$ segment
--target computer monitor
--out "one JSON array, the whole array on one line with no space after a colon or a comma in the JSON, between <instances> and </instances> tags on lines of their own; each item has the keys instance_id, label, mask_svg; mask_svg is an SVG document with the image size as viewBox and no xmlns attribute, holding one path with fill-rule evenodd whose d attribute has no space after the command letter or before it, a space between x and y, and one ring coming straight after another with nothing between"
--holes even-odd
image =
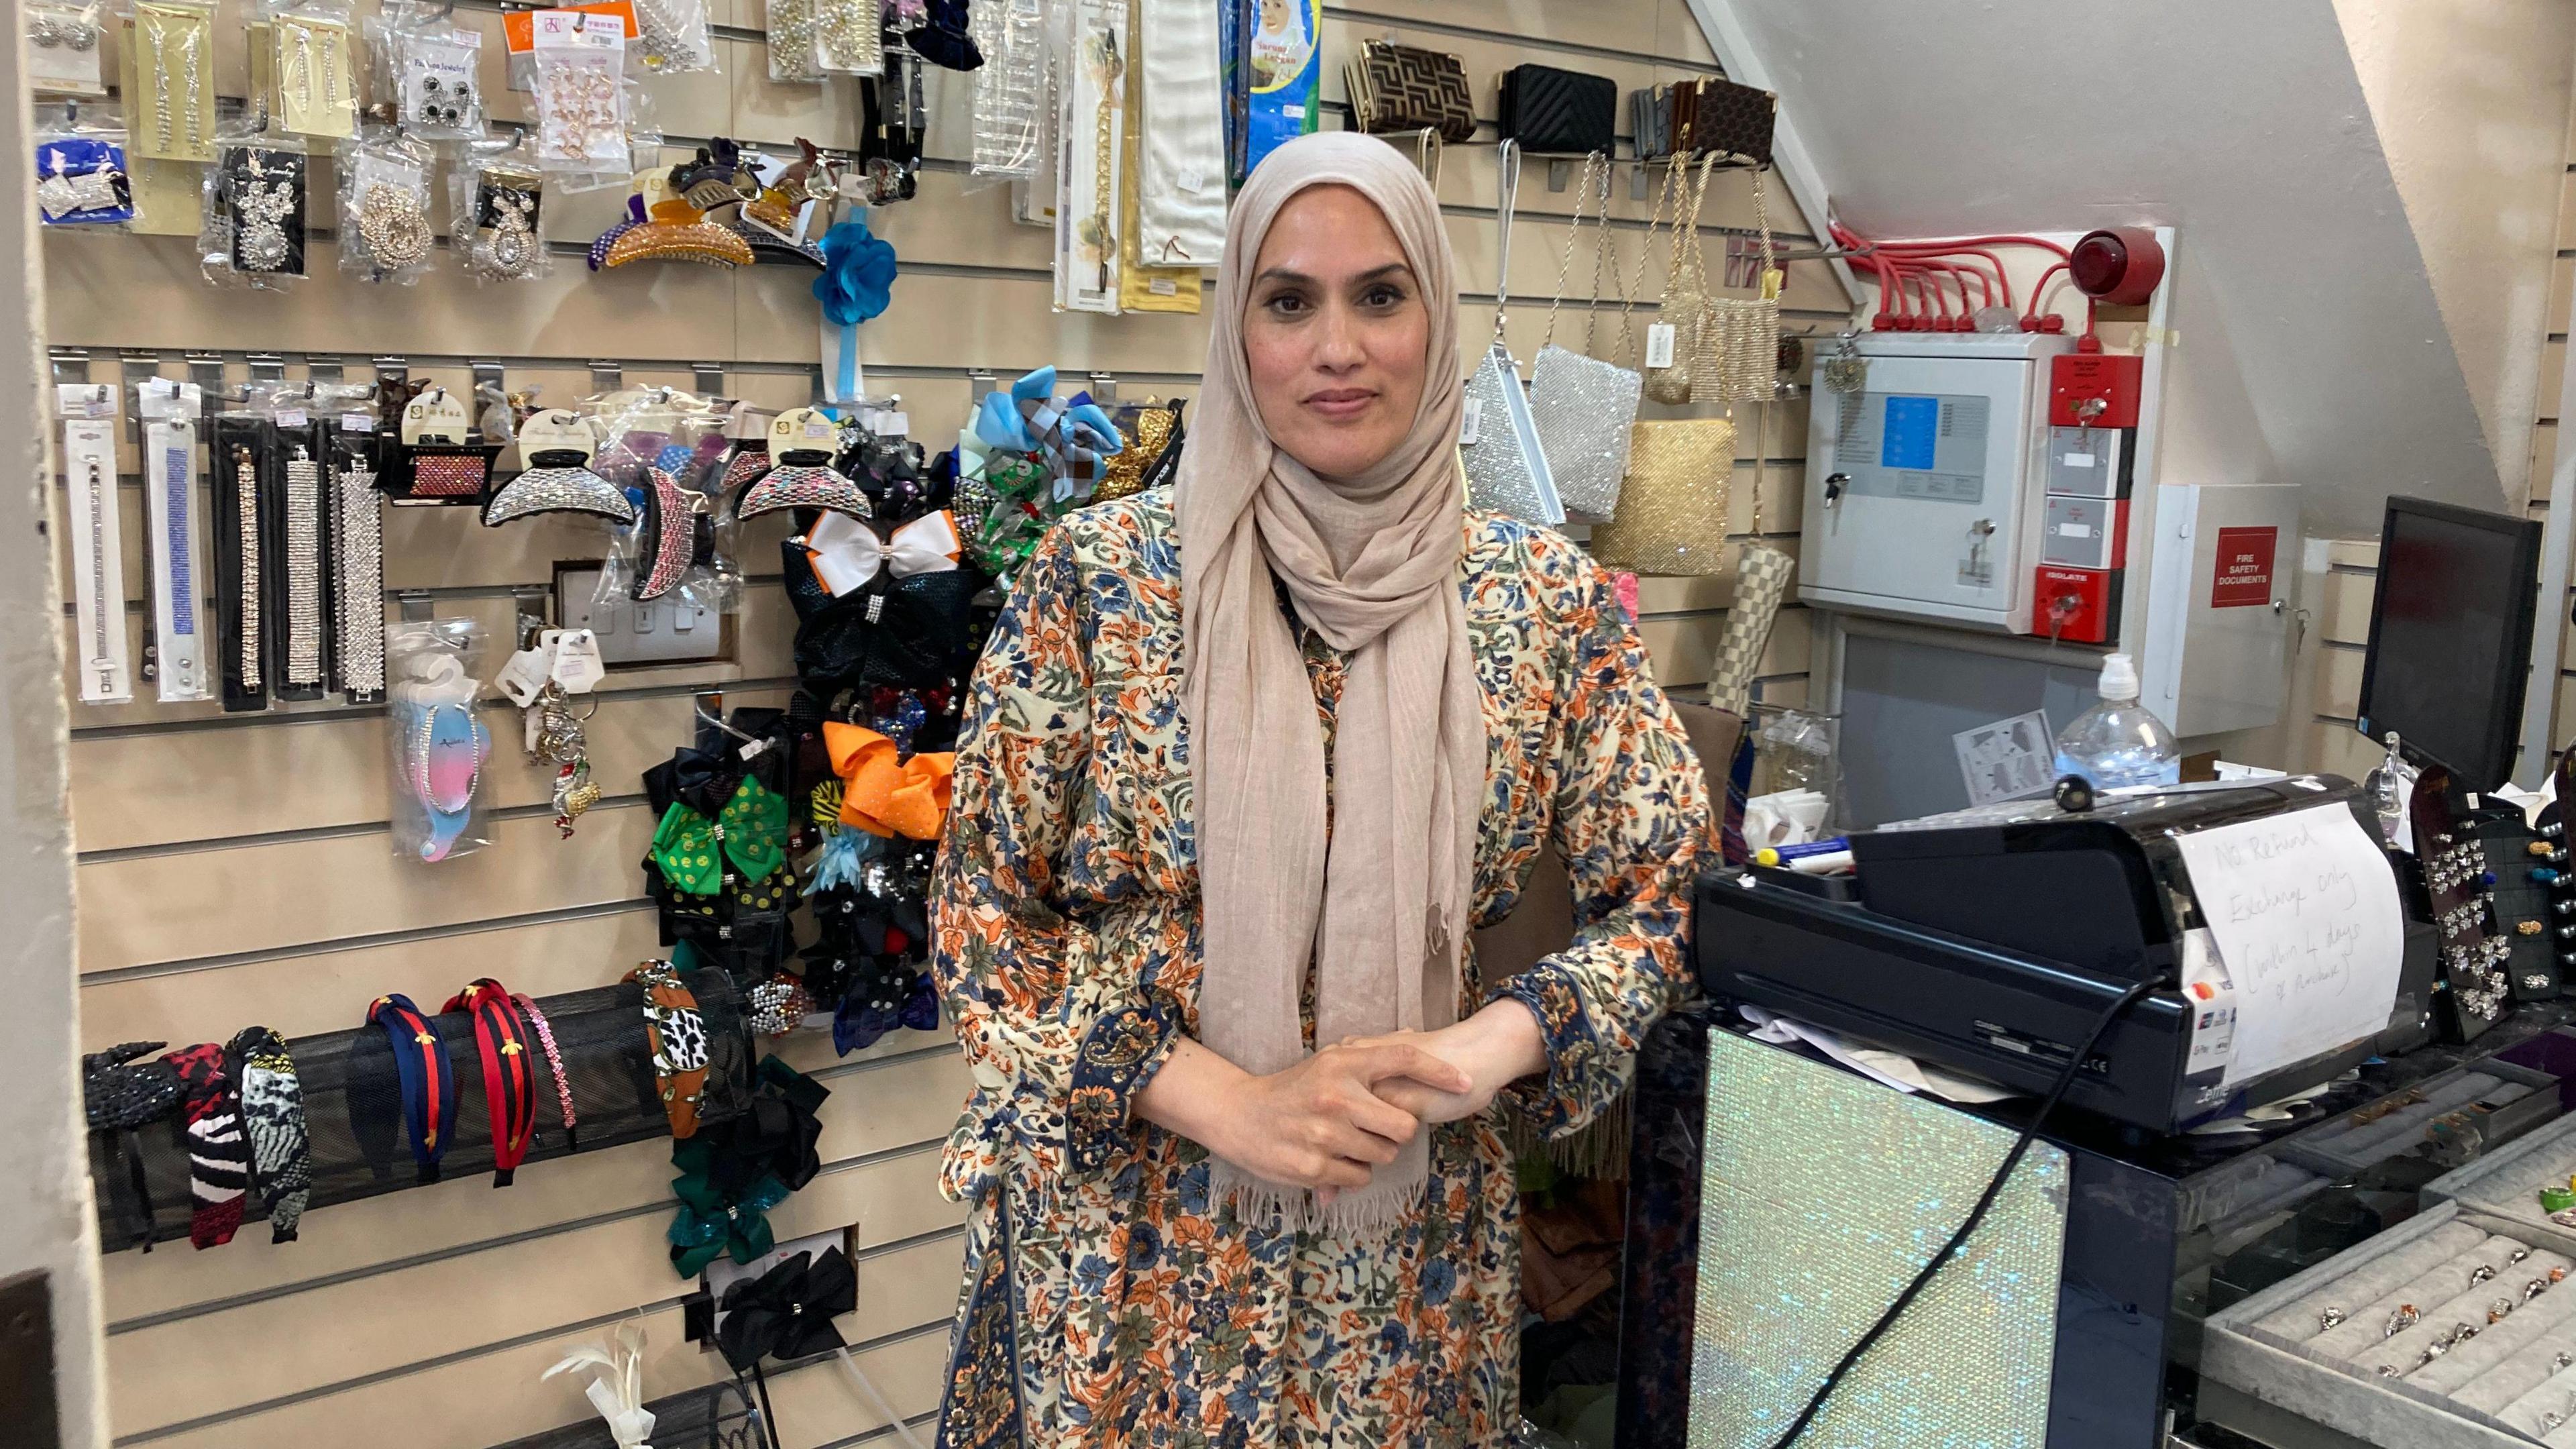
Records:
<instances>
[{"instance_id":1,"label":"computer monitor","mask_svg":"<svg viewBox=\"0 0 2576 1449\"><path fill-rule=\"evenodd\" d=\"M2484 792L2507 783L2514 763L2539 589L2538 570L2542 525L2534 521L2416 498L2392 497L2387 502L2356 727L2375 741L2394 730L2411 761L2446 765L2460 789Z\"/></svg>"}]
</instances>

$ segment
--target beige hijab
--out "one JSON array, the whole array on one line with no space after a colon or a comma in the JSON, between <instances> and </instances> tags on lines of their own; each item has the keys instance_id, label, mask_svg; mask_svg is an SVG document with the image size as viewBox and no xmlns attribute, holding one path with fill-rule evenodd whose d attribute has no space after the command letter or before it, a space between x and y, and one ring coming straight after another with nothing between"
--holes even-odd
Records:
<instances>
[{"instance_id":1,"label":"beige hijab","mask_svg":"<svg viewBox=\"0 0 2576 1449\"><path fill-rule=\"evenodd\" d=\"M1454 263L1434 194L1415 168L1383 140L1339 131L1289 141L1259 164L1232 208L1204 376L1176 486L1196 840L1204 910L1200 1040L1249 1073L1276 1073L1302 1060L1301 981L1313 963L1318 1041L1453 1023L1487 747L1457 574L1463 548L1462 487L1453 452L1462 417ZM1412 266L1430 320L1425 388L1410 433L1373 469L1352 478L1322 478L1277 449L1265 431L1248 382L1242 327L1256 261L1273 218L1298 191L1333 183L1355 188L1383 212ZM1244 1216L1330 1230L1379 1230L1400 1220L1427 1182L1427 1133L1370 1183L1321 1210L1311 1192L1262 1181L1220 1160L1214 1185ZM1273 590L1276 576L1303 621L1352 659L1336 712L1329 800L1324 733L1297 640Z\"/></svg>"}]
</instances>

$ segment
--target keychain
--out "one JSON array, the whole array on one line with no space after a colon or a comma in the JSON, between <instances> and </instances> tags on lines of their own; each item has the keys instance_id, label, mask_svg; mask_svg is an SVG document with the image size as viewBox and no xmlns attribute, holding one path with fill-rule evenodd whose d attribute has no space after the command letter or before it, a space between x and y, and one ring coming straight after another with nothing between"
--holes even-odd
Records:
<instances>
[{"instance_id":1,"label":"keychain","mask_svg":"<svg viewBox=\"0 0 2576 1449\"><path fill-rule=\"evenodd\" d=\"M595 633L585 630L541 630L530 647L511 655L495 678L495 687L524 710L524 751L531 764L553 764L558 768L552 794L555 822L562 838L571 838L575 821L598 802L601 792L591 775L584 724L589 715L576 715L569 704L572 694L590 694L606 673Z\"/></svg>"}]
</instances>

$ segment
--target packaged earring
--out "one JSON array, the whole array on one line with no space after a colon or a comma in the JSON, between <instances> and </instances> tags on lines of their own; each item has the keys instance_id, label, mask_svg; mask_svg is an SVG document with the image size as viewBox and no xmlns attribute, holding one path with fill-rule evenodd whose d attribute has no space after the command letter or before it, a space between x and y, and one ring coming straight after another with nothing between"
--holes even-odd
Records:
<instances>
[{"instance_id":1,"label":"packaged earring","mask_svg":"<svg viewBox=\"0 0 2576 1449\"><path fill-rule=\"evenodd\" d=\"M374 128L380 135L340 146L335 154L341 179L337 227L341 269L366 281L409 285L428 268L432 254L433 235L429 215L432 154L426 145Z\"/></svg>"},{"instance_id":2,"label":"packaged earring","mask_svg":"<svg viewBox=\"0 0 2576 1449\"><path fill-rule=\"evenodd\" d=\"M304 277L310 157L299 151L268 145L227 142L205 177L203 222L199 238L201 270L211 283L279 290Z\"/></svg>"},{"instance_id":3,"label":"packaged earring","mask_svg":"<svg viewBox=\"0 0 2576 1449\"><path fill-rule=\"evenodd\" d=\"M550 172L630 174L632 168L623 77L624 34L618 19L575 11L540 11L531 16L534 30L536 141L539 164Z\"/></svg>"},{"instance_id":4,"label":"packaged earring","mask_svg":"<svg viewBox=\"0 0 2576 1449\"><path fill-rule=\"evenodd\" d=\"M885 60L883 37L883 0L812 0L815 66L823 72L876 76L883 71Z\"/></svg>"},{"instance_id":5,"label":"packaged earring","mask_svg":"<svg viewBox=\"0 0 2576 1449\"><path fill-rule=\"evenodd\" d=\"M809 83L822 81L825 75L815 63L814 34L815 0L766 0L766 43L769 79L782 83Z\"/></svg>"},{"instance_id":6,"label":"packaged earring","mask_svg":"<svg viewBox=\"0 0 2576 1449\"><path fill-rule=\"evenodd\" d=\"M215 159L214 5L196 0L146 0L134 7L132 66L136 85L129 103L137 155L154 159L205 162Z\"/></svg>"},{"instance_id":7,"label":"packaged earring","mask_svg":"<svg viewBox=\"0 0 2576 1449\"><path fill-rule=\"evenodd\" d=\"M394 110L404 134L430 140L480 140L484 135L485 107L479 65L482 36L479 32L441 25L387 30Z\"/></svg>"},{"instance_id":8,"label":"packaged earring","mask_svg":"<svg viewBox=\"0 0 2576 1449\"><path fill-rule=\"evenodd\" d=\"M716 71L717 65L704 0L632 0L638 32L632 49L646 74L669 75Z\"/></svg>"},{"instance_id":9,"label":"packaged earring","mask_svg":"<svg viewBox=\"0 0 2576 1449\"><path fill-rule=\"evenodd\" d=\"M270 55L268 61L274 89L272 114L279 129L299 135L332 139L351 137L358 131L358 55L350 5L344 0L302 0L269 10Z\"/></svg>"},{"instance_id":10,"label":"packaged earring","mask_svg":"<svg viewBox=\"0 0 2576 1449\"><path fill-rule=\"evenodd\" d=\"M484 640L474 620L458 618L402 624L390 630L386 640L388 684L388 746L394 779L392 831L398 853L432 864L490 844L480 788L482 772L492 753L492 738L477 709Z\"/></svg>"},{"instance_id":11,"label":"packaged earring","mask_svg":"<svg viewBox=\"0 0 2576 1449\"><path fill-rule=\"evenodd\" d=\"M136 215L127 157L127 132L107 122L112 108L81 108L78 103L66 103L60 118L37 132L35 149L36 199L41 221L51 227L122 228L132 223Z\"/></svg>"},{"instance_id":12,"label":"packaged earring","mask_svg":"<svg viewBox=\"0 0 2576 1449\"><path fill-rule=\"evenodd\" d=\"M451 234L469 273L481 282L527 281L544 276L549 266L542 235L544 177L524 142L487 154L480 147L451 173Z\"/></svg>"},{"instance_id":13,"label":"packaged earring","mask_svg":"<svg viewBox=\"0 0 2576 1449\"><path fill-rule=\"evenodd\" d=\"M102 96L107 92L102 69L101 12L97 4L73 4L52 0L26 6L21 17L26 43L23 49L30 88L40 95Z\"/></svg>"}]
</instances>

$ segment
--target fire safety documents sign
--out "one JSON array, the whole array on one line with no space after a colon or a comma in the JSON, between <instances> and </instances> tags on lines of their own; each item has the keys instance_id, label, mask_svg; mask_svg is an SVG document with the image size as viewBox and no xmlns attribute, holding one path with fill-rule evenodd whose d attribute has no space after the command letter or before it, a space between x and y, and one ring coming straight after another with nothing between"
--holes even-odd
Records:
<instances>
[{"instance_id":1,"label":"fire safety documents sign","mask_svg":"<svg viewBox=\"0 0 2576 1449\"><path fill-rule=\"evenodd\" d=\"M2314 1057L2375 1034L2386 1026L2399 982L2403 925L2393 871L2346 806L2336 803L2183 835L2176 841L2234 993L2237 1010L2232 1058L2225 1080L2229 1085Z\"/></svg>"},{"instance_id":2,"label":"fire safety documents sign","mask_svg":"<svg viewBox=\"0 0 2576 1449\"><path fill-rule=\"evenodd\" d=\"M2215 564L2210 604L2214 608L2267 606L2272 601L2278 530L2272 526L2223 527L2217 531Z\"/></svg>"}]
</instances>

